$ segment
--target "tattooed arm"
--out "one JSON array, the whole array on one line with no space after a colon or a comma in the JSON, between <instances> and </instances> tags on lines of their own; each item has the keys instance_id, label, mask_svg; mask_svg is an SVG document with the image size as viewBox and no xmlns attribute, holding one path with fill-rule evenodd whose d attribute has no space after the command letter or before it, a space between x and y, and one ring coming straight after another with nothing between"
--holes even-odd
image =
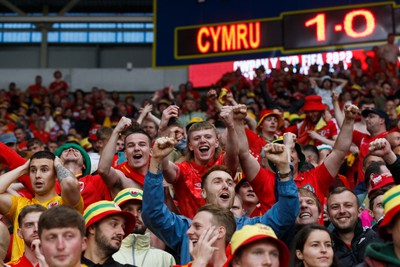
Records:
<instances>
[{"instance_id":1,"label":"tattooed arm","mask_svg":"<svg viewBox=\"0 0 400 267\"><path fill-rule=\"evenodd\" d=\"M79 203L81 198L79 184L77 180L71 172L63 166L61 161L57 156L54 162L54 164L57 176L57 179L61 187L61 196L65 204L72 207L76 207Z\"/></svg>"}]
</instances>

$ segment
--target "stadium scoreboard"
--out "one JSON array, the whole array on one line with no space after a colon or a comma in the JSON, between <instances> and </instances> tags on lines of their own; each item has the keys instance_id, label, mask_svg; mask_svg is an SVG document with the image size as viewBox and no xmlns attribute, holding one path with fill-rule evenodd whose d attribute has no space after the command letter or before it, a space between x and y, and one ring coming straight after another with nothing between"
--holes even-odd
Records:
<instances>
[{"instance_id":1,"label":"stadium scoreboard","mask_svg":"<svg viewBox=\"0 0 400 267\"><path fill-rule=\"evenodd\" d=\"M393 2L379 2L354 5L350 5L313 9L282 12L276 17L215 23L178 26L174 28L173 60L179 65L183 65L189 62L199 63L199 61L208 62L224 61L224 57L235 58L235 55L242 55L278 51L283 54L304 53L310 51L323 51L356 47L370 46L377 42L385 42L389 33L400 34L400 8Z\"/></svg>"}]
</instances>

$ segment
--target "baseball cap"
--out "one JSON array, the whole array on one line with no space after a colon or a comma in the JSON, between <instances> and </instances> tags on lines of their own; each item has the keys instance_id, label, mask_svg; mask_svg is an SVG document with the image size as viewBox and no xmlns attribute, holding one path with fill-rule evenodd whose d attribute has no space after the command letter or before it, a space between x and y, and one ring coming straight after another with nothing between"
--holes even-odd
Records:
<instances>
[{"instance_id":1,"label":"baseball cap","mask_svg":"<svg viewBox=\"0 0 400 267\"><path fill-rule=\"evenodd\" d=\"M0 142L6 144L6 145L12 143L16 143L17 141L15 136L14 135L14 134L9 133L5 133L0 136Z\"/></svg>"},{"instance_id":2,"label":"baseball cap","mask_svg":"<svg viewBox=\"0 0 400 267\"><path fill-rule=\"evenodd\" d=\"M97 141L97 132L101 127L101 125L97 125L93 126L89 131L89 133L88 140L91 141Z\"/></svg>"},{"instance_id":3,"label":"baseball cap","mask_svg":"<svg viewBox=\"0 0 400 267\"><path fill-rule=\"evenodd\" d=\"M91 168L91 162L90 158L88 154L83 147L75 143L71 143L73 142L69 143L66 143L56 149L54 153L56 156L60 157L63 151L68 149L71 148L78 150L81 154L83 158L83 162L85 166L85 168L83 172L83 176L90 174Z\"/></svg>"},{"instance_id":4,"label":"baseball cap","mask_svg":"<svg viewBox=\"0 0 400 267\"><path fill-rule=\"evenodd\" d=\"M95 223L100 221L109 216L114 215L120 215L124 217L125 221L125 227L124 231L126 236L130 234L134 228L135 224L135 217L130 213L122 210L115 202L111 201L102 200L94 203L88 206L85 210L83 215L85 222L86 228L88 228Z\"/></svg>"},{"instance_id":5,"label":"baseball cap","mask_svg":"<svg viewBox=\"0 0 400 267\"><path fill-rule=\"evenodd\" d=\"M368 191L368 197L370 197L374 191L378 190L379 189L388 185L392 185L395 184L394 180L392 176L393 175L383 174L373 174L370 180L370 185L371 189L369 193Z\"/></svg>"},{"instance_id":6,"label":"baseball cap","mask_svg":"<svg viewBox=\"0 0 400 267\"><path fill-rule=\"evenodd\" d=\"M246 225L241 229L234 233L231 239L230 248L231 250L226 265L229 266L238 250L244 246L253 243L257 241L266 239L273 240L277 244L279 252L280 266L288 266L290 255L289 249L287 247L282 241L278 239L271 227L261 224L257 224L253 225Z\"/></svg>"},{"instance_id":7,"label":"baseball cap","mask_svg":"<svg viewBox=\"0 0 400 267\"><path fill-rule=\"evenodd\" d=\"M128 188L121 190L116 196L114 199L114 202L120 207L128 201L133 200L137 200L142 201L143 195L143 191L139 189L135 188Z\"/></svg>"},{"instance_id":8,"label":"baseball cap","mask_svg":"<svg viewBox=\"0 0 400 267\"><path fill-rule=\"evenodd\" d=\"M376 108L372 109L367 109L363 110L361 114L363 117L367 117L370 113L376 114L380 117L386 120L385 121L385 122L389 121L389 117L386 112L380 109Z\"/></svg>"}]
</instances>

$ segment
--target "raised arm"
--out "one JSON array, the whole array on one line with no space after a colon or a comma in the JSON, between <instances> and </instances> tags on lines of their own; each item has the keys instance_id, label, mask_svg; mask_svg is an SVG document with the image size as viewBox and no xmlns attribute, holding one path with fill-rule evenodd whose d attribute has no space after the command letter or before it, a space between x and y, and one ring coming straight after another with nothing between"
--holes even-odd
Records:
<instances>
[{"instance_id":1,"label":"raised arm","mask_svg":"<svg viewBox=\"0 0 400 267\"><path fill-rule=\"evenodd\" d=\"M170 106L166 108L163 112L159 131L159 136L164 136L167 134L166 131L168 128L168 123L171 118L178 118L179 114L179 107L175 105L170 105ZM178 167L172 162L168 160L167 154L165 157L161 159L161 166L164 178L169 183L175 183L178 177L177 176Z\"/></svg>"},{"instance_id":2,"label":"raised arm","mask_svg":"<svg viewBox=\"0 0 400 267\"><path fill-rule=\"evenodd\" d=\"M250 130L254 132L256 131L257 121L254 119L248 114L247 114L245 119L248 126Z\"/></svg>"},{"instance_id":3,"label":"raised arm","mask_svg":"<svg viewBox=\"0 0 400 267\"><path fill-rule=\"evenodd\" d=\"M344 117L344 115L341 109L340 108L338 100L339 100L339 93L335 92L332 92L332 102L334 109L334 115L336 119L338 126L341 127L343 123Z\"/></svg>"},{"instance_id":4,"label":"raised arm","mask_svg":"<svg viewBox=\"0 0 400 267\"><path fill-rule=\"evenodd\" d=\"M67 169L63 165L60 159L57 156L54 161L54 165L57 175L57 179L61 187L61 196L65 204L71 207L76 207L79 203L81 199L80 188L79 184L77 180L73 174Z\"/></svg>"},{"instance_id":5,"label":"raised arm","mask_svg":"<svg viewBox=\"0 0 400 267\"><path fill-rule=\"evenodd\" d=\"M338 87L343 88L347 85L348 81L344 79L339 78L335 78L331 80L338 83Z\"/></svg>"},{"instance_id":6,"label":"raised arm","mask_svg":"<svg viewBox=\"0 0 400 267\"><path fill-rule=\"evenodd\" d=\"M240 164L247 180L250 182L254 179L260 170L260 166L257 160L251 155L250 155L248 142L245 130L244 119L247 114L247 107L244 105L238 105L233 107L234 123L235 130L237 134L238 140L237 144L239 149L239 158Z\"/></svg>"},{"instance_id":7,"label":"raised arm","mask_svg":"<svg viewBox=\"0 0 400 267\"><path fill-rule=\"evenodd\" d=\"M230 169L232 173L236 173L239 161L238 157L239 151L237 144L239 140L234 126L233 107L231 106L222 106L220 116L222 118L227 128L227 144L230 144L225 147L225 152L223 159L224 164Z\"/></svg>"},{"instance_id":8,"label":"raised arm","mask_svg":"<svg viewBox=\"0 0 400 267\"><path fill-rule=\"evenodd\" d=\"M153 233L167 244L172 249L179 253L179 250L182 244L182 239L185 232L189 225L188 221L170 211L164 202L163 178L161 171L162 160L174 149L175 141L167 137L161 137L156 140L153 147L153 152L148 172L145 179L143 193L144 191L142 206L142 217L145 224ZM190 256L186 255L186 261ZM181 258L185 256L181 254Z\"/></svg>"},{"instance_id":9,"label":"raised arm","mask_svg":"<svg viewBox=\"0 0 400 267\"><path fill-rule=\"evenodd\" d=\"M21 175L26 174L28 173L29 167L29 161L26 161L24 164L0 176L0 213L2 214L6 214L9 210L12 204L11 195L7 193L7 190L10 185L18 179Z\"/></svg>"},{"instance_id":10,"label":"raised arm","mask_svg":"<svg viewBox=\"0 0 400 267\"><path fill-rule=\"evenodd\" d=\"M162 113L162 115L159 127L158 134L159 137L166 136L168 135L167 129L168 131L168 125L171 118L173 118L177 119L179 115L179 107L175 105L169 105Z\"/></svg>"},{"instance_id":11,"label":"raised arm","mask_svg":"<svg viewBox=\"0 0 400 267\"><path fill-rule=\"evenodd\" d=\"M116 144L119 137L122 132L133 124L130 118L122 117L113 131L109 140L106 144L104 148L100 157L98 168L98 172L104 182L111 191L115 190L119 192L122 188L122 180L127 178L125 176L122 172L111 167L114 156L116 152Z\"/></svg>"},{"instance_id":12,"label":"raised arm","mask_svg":"<svg viewBox=\"0 0 400 267\"><path fill-rule=\"evenodd\" d=\"M299 201L297 187L293 180L293 176L289 166L288 155L286 146L282 144L273 143L265 145L266 156L268 160L272 162L276 166L277 172L276 174L278 179L277 185L279 200L272 206L273 207L262 216L250 218L246 218L242 217L238 222L238 226L248 225L249 224L262 223L271 227L279 238L283 236L291 227L293 227L300 208L300 203Z\"/></svg>"},{"instance_id":13,"label":"raised arm","mask_svg":"<svg viewBox=\"0 0 400 267\"><path fill-rule=\"evenodd\" d=\"M333 147L335 143L335 140L329 139L326 138L317 133L317 132L311 130L307 132L309 133L308 134L312 139L317 140L323 143L324 144L325 144L329 145Z\"/></svg>"},{"instance_id":14,"label":"raised arm","mask_svg":"<svg viewBox=\"0 0 400 267\"><path fill-rule=\"evenodd\" d=\"M139 116L137 120L137 122L140 126L141 125L143 121L148 115L152 110L152 104L148 104L139 111L141 111Z\"/></svg>"},{"instance_id":15,"label":"raised arm","mask_svg":"<svg viewBox=\"0 0 400 267\"><path fill-rule=\"evenodd\" d=\"M353 105L346 105L344 109L345 117L339 134L334 145L332 152L328 155L324 161L324 163L331 176L334 177L338 174L339 169L344 159L347 152L348 152L352 142L352 137L355 118L359 113L359 110L357 106Z\"/></svg>"},{"instance_id":16,"label":"raised arm","mask_svg":"<svg viewBox=\"0 0 400 267\"><path fill-rule=\"evenodd\" d=\"M391 148L390 143L384 138L379 138L370 143L369 150L371 154L378 156L383 158L394 179L395 183L396 184L400 184L400 160L399 156L396 155Z\"/></svg>"}]
</instances>

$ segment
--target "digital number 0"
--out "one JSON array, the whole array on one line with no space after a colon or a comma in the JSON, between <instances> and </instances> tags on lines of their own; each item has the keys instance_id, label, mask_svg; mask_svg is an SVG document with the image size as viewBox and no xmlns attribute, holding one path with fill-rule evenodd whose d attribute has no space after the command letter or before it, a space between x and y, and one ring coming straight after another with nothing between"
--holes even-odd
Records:
<instances>
[{"instance_id":1,"label":"digital number 0","mask_svg":"<svg viewBox=\"0 0 400 267\"><path fill-rule=\"evenodd\" d=\"M349 37L356 38L360 38L365 37L372 34L375 29L375 18L373 14L368 10L362 9L358 10L355 10L348 13L346 15L344 19L344 28L345 32ZM364 17L366 26L364 30L360 32L356 32L353 27L354 19L354 18L358 16L360 16Z\"/></svg>"}]
</instances>

